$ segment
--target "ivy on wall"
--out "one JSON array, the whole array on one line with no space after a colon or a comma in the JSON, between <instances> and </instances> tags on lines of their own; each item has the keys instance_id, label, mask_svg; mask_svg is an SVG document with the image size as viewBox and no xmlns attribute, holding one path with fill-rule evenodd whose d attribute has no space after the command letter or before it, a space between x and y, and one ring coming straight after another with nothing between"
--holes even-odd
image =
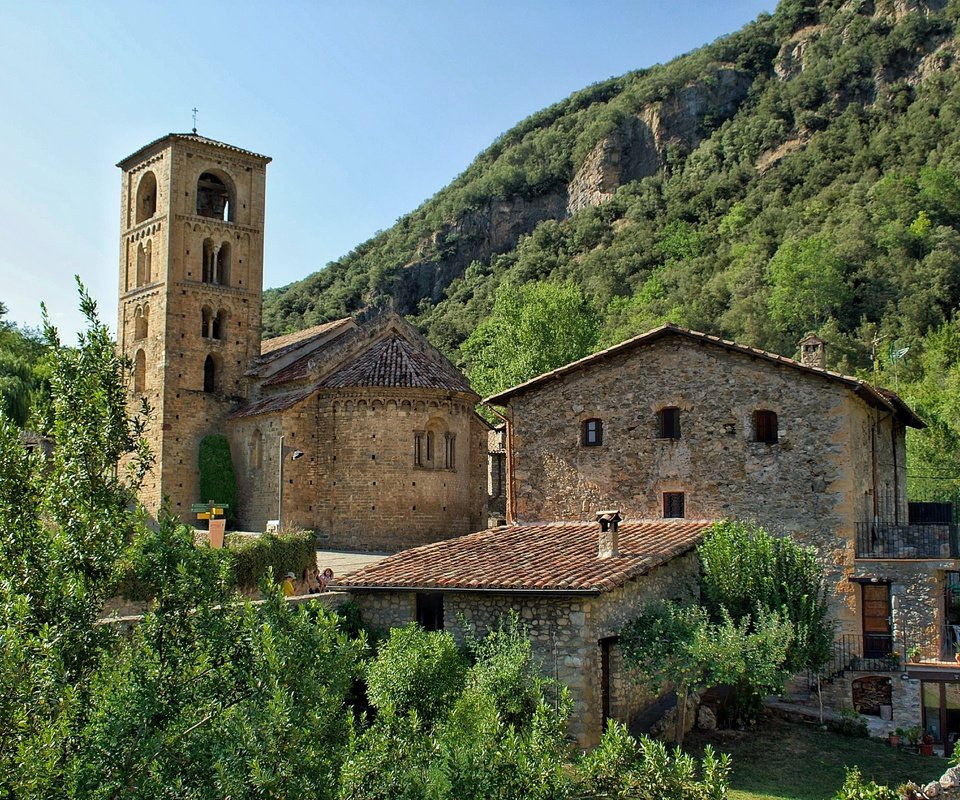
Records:
<instances>
[{"instance_id":1,"label":"ivy on wall","mask_svg":"<svg viewBox=\"0 0 960 800\"><path fill-rule=\"evenodd\" d=\"M208 435L201 441L199 451L200 493L199 502L213 501L227 506L225 515L229 523L236 519L237 507L237 483L232 461L229 439L222 435Z\"/></svg>"}]
</instances>

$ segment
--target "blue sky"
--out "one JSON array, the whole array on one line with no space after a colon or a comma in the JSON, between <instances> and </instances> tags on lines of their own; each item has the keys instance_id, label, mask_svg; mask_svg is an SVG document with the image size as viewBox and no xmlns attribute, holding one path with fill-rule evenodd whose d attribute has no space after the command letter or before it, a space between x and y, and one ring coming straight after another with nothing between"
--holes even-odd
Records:
<instances>
[{"instance_id":1,"label":"blue sky","mask_svg":"<svg viewBox=\"0 0 960 800\"><path fill-rule=\"evenodd\" d=\"M118 265L120 159L163 134L192 128L191 108L197 107L199 133L274 157L268 171L264 287L281 286L310 274L396 221L448 183L491 141L523 118L591 83L670 59L735 30L776 6L772 0L573 1L344 0L321 2L22 2L7 0L0 27L0 137L4 163L0 192L0 300L9 307L8 321L37 326L42 300L66 339L81 327L72 275L79 274L98 301L104 321L115 327Z\"/></svg>"}]
</instances>

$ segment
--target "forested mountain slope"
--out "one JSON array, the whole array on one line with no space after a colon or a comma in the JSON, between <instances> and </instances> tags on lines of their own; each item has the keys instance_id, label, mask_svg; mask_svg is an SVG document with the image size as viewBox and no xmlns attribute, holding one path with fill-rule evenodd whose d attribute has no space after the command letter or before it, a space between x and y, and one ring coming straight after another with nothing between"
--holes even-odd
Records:
<instances>
[{"instance_id":1,"label":"forested mountain slope","mask_svg":"<svg viewBox=\"0 0 960 800\"><path fill-rule=\"evenodd\" d=\"M876 380L897 385L955 440L960 416L945 405L944 380L960 383L960 342L953 316L960 297L960 98L956 36L960 3L935 0L784 0L775 13L676 61L589 87L530 117L498 139L452 184L392 227L325 269L265 297L264 321L270 335L312 325L389 296L444 351L463 362L459 346L490 314L498 285L571 281L582 290L600 319L597 346L632 335L666 320L791 355L804 332L815 329L828 341L830 366L848 372L871 369ZM907 348L907 355L893 362L888 357Z\"/></svg>"}]
</instances>

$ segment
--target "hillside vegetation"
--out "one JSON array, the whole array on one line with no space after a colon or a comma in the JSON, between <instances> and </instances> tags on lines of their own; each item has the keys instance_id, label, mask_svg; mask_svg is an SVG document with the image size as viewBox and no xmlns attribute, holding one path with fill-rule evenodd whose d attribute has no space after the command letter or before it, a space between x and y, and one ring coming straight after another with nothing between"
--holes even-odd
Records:
<instances>
[{"instance_id":1,"label":"hillside vegetation","mask_svg":"<svg viewBox=\"0 0 960 800\"><path fill-rule=\"evenodd\" d=\"M960 384L960 325L954 315L960 298L960 101L956 35L960 3L931 0L784 0L773 15L764 15L740 31L674 61L591 86L521 122L497 140L445 189L391 228L305 280L266 294L264 320L270 334L317 324L388 296L443 350L469 369L469 352L459 347L491 313L498 286L543 281L577 285L601 319L595 347L615 342L667 320L792 356L803 333L815 329L828 341L830 366L897 387L933 425L926 444L912 439L915 463L926 458L921 474L954 475L956 462L937 463L937 455L956 445L959 416L951 387Z\"/></svg>"}]
</instances>

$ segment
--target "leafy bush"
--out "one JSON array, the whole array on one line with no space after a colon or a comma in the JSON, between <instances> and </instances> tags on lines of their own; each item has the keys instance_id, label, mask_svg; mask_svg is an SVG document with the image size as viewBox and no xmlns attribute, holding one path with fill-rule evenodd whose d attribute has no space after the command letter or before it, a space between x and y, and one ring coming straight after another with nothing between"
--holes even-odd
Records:
<instances>
[{"instance_id":1,"label":"leafy bush","mask_svg":"<svg viewBox=\"0 0 960 800\"><path fill-rule=\"evenodd\" d=\"M864 782L858 766L847 769L844 783L834 796L833 800L900 800L901 794L894 789L886 786L876 784L874 781Z\"/></svg>"},{"instance_id":2,"label":"leafy bush","mask_svg":"<svg viewBox=\"0 0 960 800\"><path fill-rule=\"evenodd\" d=\"M225 516L229 522L236 519L238 499L236 478L233 465L229 440L223 435L208 435L201 440L199 452L200 495L199 502L213 501L227 505Z\"/></svg>"},{"instance_id":3,"label":"leafy bush","mask_svg":"<svg viewBox=\"0 0 960 800\"><path fill-rule=\"evenodd\" d=\"M299 576L304 569L316 565L316 535L311 530L276 534L267 533L257 537L244 537L228 536L226 541L227 551L232 562L232 570L235 586L246 588L257 586L272 568L273 576L281 576L290 570Z\"/></svg>"},{"instance_id":4,"label":"leafy bush","mask_svg":"<svg viewBox=\"0 0 960 800\"><path fill-rule=\"evenodd\" d=\"M869 731L866 721L863 716L854 710L849 708L842 708L840 711L840 718L830 723L829 728L833 731L840 734L857 738L867 738L869 735Z\"/></svg>"},{"instance_id":5,"label":"leafy bush","mask_svg":"<svg viewBox=\"0 0 960 800\"><path fill-rule=\"evenodd\" d=\"M727 791L730 766L729 756L723 753L718 759L708 745L698 769L695 759L677 748L670 752L664 743L642 736L636 740L621 723L611 720L597 748L583 757L576 766L578 788L580 796L599 797L640 797L655 796L664 800L725 800Z\"/></svg>"},{"instance_id":6,"label":"leafy bush","mask_svg":"<svg viewBox=\"0 0 960 800\"><path fill-rule=\"evenodd\" d=\"M372 705L380 711L389 709L401 716L413 710L422 720L431 721L447 710L464 685L466 663L450 633L441 631L426 631L412 623L404 627L392 629L387 639L382 642L376 657L369 665L367 671L368 696Z\"/></svg>"}]
</instances>

